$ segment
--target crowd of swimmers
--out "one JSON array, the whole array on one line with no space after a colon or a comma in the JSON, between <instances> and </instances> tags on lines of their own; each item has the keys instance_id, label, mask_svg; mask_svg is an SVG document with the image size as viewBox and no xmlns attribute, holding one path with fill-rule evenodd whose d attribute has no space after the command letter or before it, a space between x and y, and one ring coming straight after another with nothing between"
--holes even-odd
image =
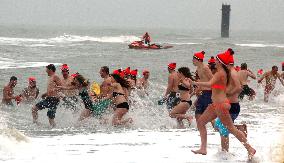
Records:
<instances>
[{"instance_id":1,"label":"crowd of swimmers","mask_svg":"<svg viewBox=\"0 0 284 163\"><path fill-rule=\"evenodd\" d=\"M269 96L275 88L277 78L284 87L284 63L282 63L282 74L278 73L278 66L273 66L271 70L264 73L262 69L258 70L256 75L249 69L246 63L242 63L240 67L234 65L235 58L234 51L230 48L214 57L211 57L208 64L204 63L205 51L193 53L192 63L196 68L196 72L192 74L188 67L177 67L177 63L171 63L167 66L169 74L167 88L161 101L166 103L167 108L169 112L169 117L177 119L178 128L186 128L182 120L187 120L190 125L194 117L188 114L188 109L195 108L195 118L197 123L197 127L200 133L201 141L200 149L196 150L192 150L193 153L207 155L207 134L206 125L209 121L220 134L221 144L222 150L229 151L229 133L232 133L244 146L247 150L250 158L257 152L247 141L247 127L245 124L239 125L234 125L234 121L238 116L240 112L240 107L239 100L241 100L247 95L252 101L256 94L254 90L249 87L249 78L256 79L260 85L265 78L264 89L264 101L268 102ZM56 68L52 63L46 67L46 72L48 76L47 91L41 95L42 100L35 104L31 110L34 123L38 124L38 111L48 108L47 114L51 127L55 126L55 116L57 107L61 100L63 106L76 111L77 103L82 101L84 105L84 109L80 113L79 121L94 116L100 118L108 107L113 109L113 114L111 122L114 126L132 123L133 118L124 118L128 111L131 105L131 101L130 96L132 91L139 90L143 92L147 97L148 93L150 70L143 70L143 77L138 79L138 69L132 70L130 68L114 70L110 75L109 67L105 66L101 67L99 74L103 79L99 89L99 94L95 91L90 91L90 83L81 73L70 74L70 70L68 65L64 64L60 67L62 75L61 77L56 74ZM9 83L3 88L3 98L2 103L6 105L13 105L13 100L17 103L26 102L28 103L35 102L39 95L39 90L36 84L36 77L29 77L29 85L18 95L14 95L14 88L17 83L17 78L12 76ZM195 101L191 100L193 96L197 97Z\"/></svg>"}]
</instances>

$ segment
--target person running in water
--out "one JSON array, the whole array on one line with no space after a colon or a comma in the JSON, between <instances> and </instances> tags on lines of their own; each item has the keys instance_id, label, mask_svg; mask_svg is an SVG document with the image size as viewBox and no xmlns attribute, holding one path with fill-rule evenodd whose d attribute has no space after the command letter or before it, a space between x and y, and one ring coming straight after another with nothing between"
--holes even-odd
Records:
<instances>
[{"instance_id":1,"label":"person running in water","mask_svg":"<svg viewBox=\"0 0 284 163\"><path fill-rule=\"evenodd\" d=\"M100 92L99 97L102 98L108 97L112 92L112 88L110 87L111 83L111 78L109 72L109 67L107 66L103 66L102 68L101 66L100 73L99 71L101 77L103 80L103 81L100 86Z\"/></svg>"},{"instance_id":2,"label":"person running in water","mask_svg":"<svg viewBox=\"0 0 284 163\"><path fill-rule=\"evenodd\" d=\"M60 78L55 74L56 68L53 64L48 64L50 65L46 66L46 70L47 74L49 77L47 85L47 92L42 95L43 100L42 100L34 106L32 107L32 111L33 123L34 123L38 124L38 110L42 110L43 109L48 108L47 115L49 119L49 123L51 127L55 127L55 122L54 120L57 107L60 101L59 98L58 91L57 87L62 85L61 82Z\"/></svg>"},{"instance_id":3,"label":"person running in water","mask_svg":"<svg viewBox=\"0 0 284 163\"><path fill-rule=\"evenodd\" d=\"M228 69L230 72L229 82L227 87L226 89L226 93L227 97L230 102L231 107L229 111L229 113L233 122L238 116L240 112L240 108L239 99L238 97L241 91L242 91L241 82L239 78L237 70L234 67L234 55L233 57L234 52L232 49L228 49L226 52L229 56L230 54ZM226 126L221 122L219 118L217 118L215 122L215 128L219 131L221 139L221 143L222 151L229 151L229 132ZM247 128L246 124L242 124L244 125L235 125L235 127L244 133L247 138Z\"/></svg>"},{"instance_id":4,"label":"person running in water","mask_svg":"<svg viewBox=\"0 0 284 163\"><path fill-rule=\"evenodd\" d=\"M212 87L212 102L205 111L200 117L197 124L200 134L201 140L201 144L200 149L196 150L192 150L193 153L198 154L207 155L207 135L206 124L211 121L218 117L224 125L228 128L229 132L233 134L244 146L247 150L249 158L255 155L256 151L248 142L244 134L235 127L232 121L231 117L229 113L231 106L226 94L226 87L228 86L230 75L230 73L227 67L229 63L230 57L227 53L221 53L223 54L218 54L216 58L217 58L216 63L217 72L210 81L206 82L194 82L190 80L188 81L194 85L206 87Z\"/></svg>"},{"instance_id":5,"label":"person running in water","mask_svg":"<svg viewBox=\"0 0 284 163\"><path fill-rule=\"evenodd\" d=\"M123 117L129 110L128 97L129 95L128 90L130 87L130 86L126 80L120 77L120 75L114 74L113 74L111 76L111 87L113 88L113 92L111 96L115 105L114 113L112 121L112 125L116 126L121 125L123 125L127 123L132 123L132 118L128 118L124 120L123 121Z\"/></svg>"},{"instance_id":6,"label":"person running in water","mask_svg":"<svg viewBox=\"0 0 284 163\"><path fill-rule=\"evenodd\" d=\"M132 70L130 71L130 75L127 81L129 82L131 90L132 89L133 90L137 88L137 79L138 71L136 68L135 70Z\"/></svg>"},{"instance_id":7,"label":"person running in water","mask_svg":"<svg viewBox=\"0 0 284 163\"><path fill-rule=\"evenodd\" d=\"M246 94L250 98L248 99L253 100L255 96L255 91L248 86L248 77L251 77L252 79L256 79L256 75L254 75L254 74L251 70L247 69L247 65L246 63L242 63L241 66L241 70L238 72L239 78L241 82L242 87L242 91L239 96L239 98L242 100Z\"/></svg>"},{"instance_id":8,"label":"person running in water","mask_svg":"<svg viewBox=\"0 0 284 163\"><path fill-rule=\"evenodd\" d=\"M168 111L171 111L173 107L174 107L178 104L179 100L179 98L177 96L178 86L180 82L177 72L175 70L176 67L176 63L170 63L168 66L168 70L169 74L168 79L168 83L166 91L163 98L166 102L167 107Z\"/></svg>"},{"instance_id":9,"label":"person running in water","mask_svg":"<svg viewBox=\"0 0 284 163\"><path fill-rule=\"evenodd\" d=\"M97 114L90 96L89 93L88 88L90 84L89 81L80 74L78 73L71 75L72 79L72 86L58 86L57 88L61 89L62 90L77 90L79 91L79 95L84 105L84 109L82 111L78 120L78 121L82 121L88 118L93 114Z\"/></svg>"},{"instance_id":10,"label":"person running in water","mask_svg":"<svg viewBox=\"0 0 284 163\"><path fill-rule=\"evenodd\" d=\"M273 66L271 71L265 72L262 77L258 80L258 83L261 83L264 78L266 81L266 83L264 91L264 101L267 102L268 102L269 96L274 89L275 87L276 81L278 78L283 86L284 86L284 83L280 76L280 74L278 72L278 68L277 66Z\"/></svg>"},{"instance_id":11,"label":"person running in water","mask_svg":"<svg viewBox=\"0 0 284 163\"><path fill-rule=\"evenodd\" d=\"M10 106L13 106L13 104L12 100L16 100L18 97L19 96L14 96L14 89L17 84L17 77L13 76L9 79L11 80L9 81L8 85L5 86L3 90L3 95L2 104Z\"/></svg>"},{"instance_id":12,"label":"person running in water","mask_svg":"<svg viewBox=\"0 0 284 163\"><path fill-rule=\"evenodd\" d=\"M62 105L66 108L70 109L74 111L76 111L76 105L78 101L77 97L76 96L78 95L78 91L75 89L71 90L62 90L61 92L63 93L63 97L62 99L63 103ZM69 76L69 66L67 64L63 64L61 67L62 76L61 81L63 87L70 87L72 86L73 78L70 74Z\"/></svg>"},{"instance_id":13,"label":"person running in water","mask_svg":"<svg viewBox=\"0 0 284 163\"><path fill-rule=\"evenodd\" d=\"M38 97L39 93L39 89L36 84L36 78L34 77L30 77L28 78L29 86L25 88L22 92L20 96L21 96L21 102L22 100L23 99L25 103L30 104L34 103L35 101Z\"/></svg>"},{"instance_id":14,"label":"person running in water","mask_svg":"<svg viewBox=\"0 0 284 163\"><path fill-rule=\"evenodd\" d=\"M142 39L145 43L146 44L150 45L151 39L150 35L149 35L147 31L143 36Z\"/></svg>"},{"instance_id":15,"label":"person running in water","mask_svg":"<svg viewBox=\"0 0 284 163\"><path fill-rule=\"evenodd\" d=\"M208 105L212 103L211 97L212 93L211 88L203 87L204 86L199 86L197 89L198 96L197 98L195 116L197 123L200 116L201 116L208 106ZM194 54L193 59L193 65L197 67L197 69L196 71L199 79L198 80L198 81L203 82L207 82L211 80L213 76L211 71L208 66L203 63L203 61L205 53L203 50L202 52L198 52Z\"/></svg>"},{"instance_id":16,"label":"person running in water","mask_svg":"<svg viewBox=\"0 0 284 163\"><path fill-rule=\"evenodd\" d=\"M72 86L58 86L57 88L61 90L77 90L79 91L79 95L84 105L84 108L79 117L78 121L82 121L88 118L92 115L99 115L98 110L96 110L98 106L94 105L89 94L88 88L90 84L89 81L80 74L78 73L74 74L71 75L72 79Z\"/></svg>"},{"instance_id":17,"label":"person running in water","mask_svg":"<svg viewBox=\"0 0 284 163\"><path fill-rule=\"evenodd\" d=\"M148 81L150 76L150 72L147 70L143 70L143 77L139 79L138 78L138 82L137 85L139 89L141 89L146 90L149 86L149 82Z\"/></svg>"},{"instance_id":18,"label":"person running in water","mask_svg":"<svg viewBox=\"0 0 284 163\"><path fill-rule=\"evenodd\" d=\"M186 83L184 83L185 79L185 78L189 78L192 80L193 80L192 76L190 72L190 69L186 67L182 67L178 69L178 75L180 83L178 86L178 91L180 94L179 99L180 97L180 103L175 106L170 112L170 114L169 114L171 118L176 118L178 123L178 128L185 128L185 127L182 121L184 119L188 120L188 123L191 124L191 120L194 118L190 115L186 115L187 110L189 109L192 104L192 102L190 99L192 95L190 94L193 92L192 85L186 85Z\"/></svg>"},{"instance_id":19,"label":"person running in water","mask_svg":"<svg viewBox=\"0 0 284 163\"><path fill-rule=\"evenodd\" d=\"M103 78L103 81L100 86L100 94L98 95L96 95L95 103L94 103L93 107L95 115L100 117L106 110L110 105L112 100L107 98L112 94L111 79L111 77L109 73L109 67L105 66L101 67L99 74L100 73L101 78Z\"/></svg>"}]
</instances>

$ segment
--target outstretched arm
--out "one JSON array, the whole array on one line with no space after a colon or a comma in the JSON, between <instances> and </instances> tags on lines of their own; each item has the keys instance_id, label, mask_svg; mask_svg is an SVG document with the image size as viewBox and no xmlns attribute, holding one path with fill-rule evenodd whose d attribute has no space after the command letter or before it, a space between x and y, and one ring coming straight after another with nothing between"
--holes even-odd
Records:
<instances>
[{"instance_id":1,"label":"outstretched arm","mask_svg":"<svg viewBox=\"0 0 284 163\"><path fill-rule=\"evenodd\" d=\"M254 73L250 70L248 68L247 73L248 71L248 76L252 78L252 79L256 79L256 75L254 75Z\"/></svg>"},{"instance_id":2,"label":"outstretched arm","mask_svg":"<svg viewBox=\"0 0 284 163\"><path fill-rule=\"evenodd\" d=\"M258 80L258 83L261 83L263 79L267 76L268 73L266 73L268 72L264 73L262 77Z\"/></svg>"}]
</instances>

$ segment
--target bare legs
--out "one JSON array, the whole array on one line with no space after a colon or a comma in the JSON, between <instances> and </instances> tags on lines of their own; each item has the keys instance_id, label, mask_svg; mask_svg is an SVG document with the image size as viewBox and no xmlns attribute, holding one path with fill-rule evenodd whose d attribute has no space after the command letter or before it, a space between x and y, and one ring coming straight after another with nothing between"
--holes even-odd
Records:
<instances>
[{"instance_id":1,"label":"bare legs","mask_svg":"<svg viewBox=\"0 0 284 163\"><path fill-rule=\"evenodd\" d=\"M191 124L191 119L192 121L193 117L189 115L186 115L186 113L189 108L189 104L184 102L179 103L177 106L176 105L173 109L170 113L171 114L169 114L171 118L176 118L178 123L178 128L185 128L183 123L182 121L183 119L187 119L189 124Z\"/></svg>"},{"instance_id":2,"label":"bare legs","mask_svg":"<svg viewBox=\"0 0 284 163\"><path fill-rule=\"evenodd\" d=\"M122 120L122 118L128 111L127 109L123 108L117 108L114 112L113 118L112 121L112 125L116 126L119 125L123 125L127 123L132 123L133 119L132 121L132 118L128 118L124 120Z\"/></svg>"},{"instance_id":3,"label":"bare legs","mask_svg":"<svg viewBox=\"0 0 284 163\"><path fill-rule=\"evenodd\" d=\"M231 118L229 112L230 105L228 103L225 103L221 104L211 104L201 116L198 121L198 128L200 133L201 139L201 145L199 150L192 150L193 153L206 155L207 153L207 135L206 124L211 121L217 117L219 117L222 123L226 126L230 133L231 133L244 145L248 152L249 157L253 156L255 154L256 150L249 145L245 136L245 135L234 126Z\"/></svg>"},{"instance_id":4,"label":"bare legs","mask_svg":"<svg viewBox=\"0 0 284 163\"><path fill-rule=\"evenodd\" d=\"M89 117L90 117L91 113L91 110L87 109L84 109L81 113L79 119L79 121L81 121Z\"/></svg>"},{"instance_id":5,"label":"bare legs","mask_svg":"<svg viewBox=\"0 0 284 163\"><path fill-rule=\"evenodd\" d=\"M38 120L37 122L38 118L38 108L35 106L32 107L32 111L33 123L34 123L38 124Z\"/></svg>"},{"instance_id":6,"label":"bare legs","mask_svg":"<svg viewBox=\"0 0 284 163\"><path fill-rule=\"evenodd\" d=\"M39 109L35 106L32 107L32 111L33 123L34 123L38 125L39 125L38 120L38 111ZM52 128L56 126L54 119L55 118L49 118L49 123Z\"/></svg>"},{"instance_id":7,"label":"bare legs","mask_svg":"<svg viewBox=\"0 0 284 163\"><path fill-rule=\"evenodd\" d=\"M221 136L221 143L222 151L224 151L228 152L229 150L229 137ZM246 124L242 124L244 125L235 125L236 128L242 132L245 136L247 139L247 128Z\"/></svg>"},{"instance_id":8,"label":"bare legs","mask_svg":"<svg viewBox=\"0 0 284 163\"><path fill-rule=\"evenodd\" d=\"M203 114L198 118L197 122L197 126L200 133L201 141L201 145L199 150L192 150L193 153L198 154L206 155L207 153L207 130L205 125L209 122L215 119L217 116L214 110L214 108L211 103Z\"/></svg>"}]
</instances>

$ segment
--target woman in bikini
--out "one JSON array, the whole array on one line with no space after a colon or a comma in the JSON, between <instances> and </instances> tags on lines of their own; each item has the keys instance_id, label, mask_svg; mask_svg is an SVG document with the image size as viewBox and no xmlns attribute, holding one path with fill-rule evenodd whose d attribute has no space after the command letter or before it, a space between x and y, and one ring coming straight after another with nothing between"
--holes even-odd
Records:
<instances>
[{"instance_id":1,"label":"woman in bikini","mask_svg":"<svg viewBox=\"0 0 284 163\"><path fill-rule=\"evenodd\" d=\"M192 95L190 94L193 92L192 89L192 85L190 84L184 83L185 79L185 78L189 78L192 80L193 80L192 76L190 72L190 69L186 67L182 67L178 69L178 76L180 79L180 83L178 86L178 91L180 94L179 98L181 99L180 103L173 108L169 114L171 118L176 118L178 123L178 128L185 128L183 123L182 121L183 119L187 119L190 125L193 117L190 115L186 115L187 110L189 109L192 104L192 102L190 99Z\"/></svg>"},{"instance_id":2,"label":"woman in bikini","mask_svg":"<svg viewBox=\"0 0 284 163\"><path fill-rule=\"evenodd\" d=\"M189 83L199 86L208 87L212 88L212 103L201 116L198 120L198 128L200 133L201 141L201 145L199 150L192 150L193 153L198 154L207 155L207 135L206 124L211 121L218 117L221 121L234 136L244 145L247 150L250 159L256 152L256 150L250 146L244 134L235 127L229 114L230 104L226 96L226 86L228 85L229 75L229 71L227 67L225 67L229 64L230 58L230 54L224 53L217 55L216 64L217 71L209 82L194 82L188 78Z\"/></svg>"},{"instance_id":3,"label":"woman in bikini","mask_svg":"<svg viewBox=\"0 0 284 163\"><path fill-rule=\"evenodd\" d=\"M85 119L90 117L95 111L93 108L93 104L90 96L89 95L88 90L89 84L90 84L88 80L84 78L81 74L78 73L70 75L73 77L72 86L64 87L66 86L58 86L57 88L61 90L75 90L75 89L79 90L79 95L85 107L82 111L79 118L79 121L81 121Z\"/></svg>"},{"instance_id":4,"label":"woman in bikini","mask_svg":"<svg viewBox=\"0 0 284 163\"><path fill-rule=\"evenodd\" d=\"M111 77L111 86L113 89L113 93L111 97L113 100L114 105L115 103L114 116L113 114L112 124L115 126L119 125L123 125L129 122L130 124L132 121L132 119L130 118L123 120L122 121L123 116L127 113L129 109L128 98L129 95L128 90L130 87L129 83L124 79L120 77L120 76L116 74L112 74Z\"/></svg>"}]
</instances>

